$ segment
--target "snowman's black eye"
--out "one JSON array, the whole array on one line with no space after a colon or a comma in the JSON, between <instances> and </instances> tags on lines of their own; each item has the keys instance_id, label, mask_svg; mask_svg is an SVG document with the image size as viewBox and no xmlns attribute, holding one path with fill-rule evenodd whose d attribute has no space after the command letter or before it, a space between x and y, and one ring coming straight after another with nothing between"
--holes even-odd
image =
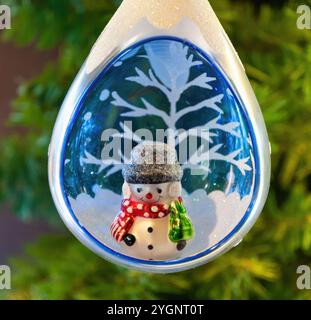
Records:
<instances>
[{"instance_id":1,"label":"snowman's black eye","mask_svg":"<svg viewBox=\"0 0 311 320\"><path fill-rule=\"evenodd\" d=\"M137 192L140 193L142 192L142 188L137 188Z\"/></svg>"},{"instance_id":2,"label":"snowman's black eye","mask_svg":"<svg viewBox=\"0 0 311 320\"><path fill-rule=\"evenodd\" d=\"M162 193L162 189L158 188L157 191L160 195Z\"/></svg>"}]
</instances>

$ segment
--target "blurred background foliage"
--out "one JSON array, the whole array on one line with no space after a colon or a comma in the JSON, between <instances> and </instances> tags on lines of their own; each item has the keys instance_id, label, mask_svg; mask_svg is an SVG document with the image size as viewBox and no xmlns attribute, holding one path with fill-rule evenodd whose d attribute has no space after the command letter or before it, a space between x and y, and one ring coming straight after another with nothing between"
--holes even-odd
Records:
<instances>
[{"instance_id":1,"label":"blurred background foliage","mask_svg":"<svg viewBox=\"0 0 311 320\"><path fill-rule=\"evenodd\" d=\"M241 299L311 299L311 292L296 290L296 267L302 264L311 264L311 30L298 30L296 26L297 16L296 10L301 1L247 1L213 0L211 3L233 42L243 61L263 110L271 141L273 170L270 195L264 212L252 230L239 247L208 265L189 271L173 275L151 275L127 270L104 261L85 248L67 232L63 235L51 236L29 246L22 257L12 259L13 273L13 289L2 297L12 299L144 299L162 298ZM0 201L11 204L20 219L44 218L52 223L61 225L60 220L52 203L47 180L47 150L54 122L66 92L97 37L121 1L69 0L65 1L53 0L6 0L13 10L14 28L3 34L6 40L21 45L33 43L40 49L59 48L59 61L47 66L44 72L31 81L21 85L16 98L12 104L12 111L8 125L21 131L0 142L1 153L0 170ZM304 4L311 5L311 1L303 0Z\"/></svg>"}]
</instances>

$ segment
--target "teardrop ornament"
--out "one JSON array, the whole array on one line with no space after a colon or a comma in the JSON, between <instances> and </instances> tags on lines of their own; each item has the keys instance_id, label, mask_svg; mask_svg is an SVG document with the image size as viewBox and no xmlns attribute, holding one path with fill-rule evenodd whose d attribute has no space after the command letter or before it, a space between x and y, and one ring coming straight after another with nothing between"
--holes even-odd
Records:
<instances>
[{"instance_id":1,"label":"teardrop ornament","mask_svg":"<svg viewBox=\"0 0 311 320\"><path fill-rule=\"evenodd\" d=\"M267 197L270 178L270 152L268 138L260 108L240 60L207 0L124 0L120 7L97 41L69 91L58 116L49 151L49 175L51 191L58 210L65 223L81 242L104 258L118 264L143 271L162 273L181 271L207 263L239 244L258 218Z\"/></svg>"}]
</instances>

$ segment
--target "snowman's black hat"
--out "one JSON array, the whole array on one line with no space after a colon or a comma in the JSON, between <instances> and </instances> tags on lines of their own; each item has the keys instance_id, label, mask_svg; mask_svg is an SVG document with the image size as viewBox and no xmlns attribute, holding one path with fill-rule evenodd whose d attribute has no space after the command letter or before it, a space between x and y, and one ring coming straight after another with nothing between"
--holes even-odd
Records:
<instances>
[{"instance_id":1,"label":"snowman's black hat","mask_svg":"<svg viewBox=\"0 0 311 320\"><path fill-rule=\"evenodd\" d=\"M126 182L133 184L156 184L181 181L183 174L182 168L178 162L175 149L164 143L154 142L144 142L135 147L132 151L131 156L131 160L129 164L126 164L123 170L123 176Z\"/></svg>"}]
</instances>

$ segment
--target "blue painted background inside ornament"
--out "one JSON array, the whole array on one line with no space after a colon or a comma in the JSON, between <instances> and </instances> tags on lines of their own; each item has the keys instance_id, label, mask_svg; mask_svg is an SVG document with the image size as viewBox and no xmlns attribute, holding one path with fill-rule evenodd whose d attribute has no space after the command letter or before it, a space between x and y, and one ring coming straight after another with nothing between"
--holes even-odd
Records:
<instances>
[{"instance_id":1,"label":"blue painted background inside ornament","mask_svg":"<svg viewBox=\"0 0 311 320\"><path fill-rule=\"evenodd\" d=\"M63 181L64 189L74 215L87 232L102 244L116 251L123 251L110 240L109 228L113 218L118 212L121 199L123 179L121 172L122 166L101 166L101 153L106 143L100 139L104 130L113 128L123 132L122 122L132 121L134 133L139 128L149 128L154 134L156 129L167 129L167 123L163 117L149 114L144 110L148 104L170 116L172 108L172 98L169 94L175 92L176 113L186 109L190 111L173 123L175 128L187 130L198 127L212 126L211 133L210 150L214 150L216 159L209 161L209 173L206 166L201 175L192 175L189 167L185 165L182 183L186 197L192 200L187 209L196 227L196 238L192 241L200 243L191 245L185 254L194 257L206 253L211 249L215 249L220 243L229 238L240 228L250 212L257 192L258 178L256 143L248 117L235 92L225 76L212 59L192 45L174 38L157 38L142 42L126 50L109 64L85 93L69 128L64 155ZM224 225L223 236L215 243L204 237L213 237L213 233L223 218L218 218L222 214L230 215L230 211L221 213L216 208L212 218L206 210L210 207L220 207L220 203L211 203L228 199L233 194L246 203L242 204L243 212L228 226ZM217 101L213 108L199 108L199 104L206 100L209 105L212 98ZM90 215L94 206L102 207L102 214L97 209L96 219ZM192 214L192 205L194 199L197 203L196 214ZM88 224L88 219L96 221ZM228 200L228 206L234 205Z\"/></svg>"}]
</instances>

